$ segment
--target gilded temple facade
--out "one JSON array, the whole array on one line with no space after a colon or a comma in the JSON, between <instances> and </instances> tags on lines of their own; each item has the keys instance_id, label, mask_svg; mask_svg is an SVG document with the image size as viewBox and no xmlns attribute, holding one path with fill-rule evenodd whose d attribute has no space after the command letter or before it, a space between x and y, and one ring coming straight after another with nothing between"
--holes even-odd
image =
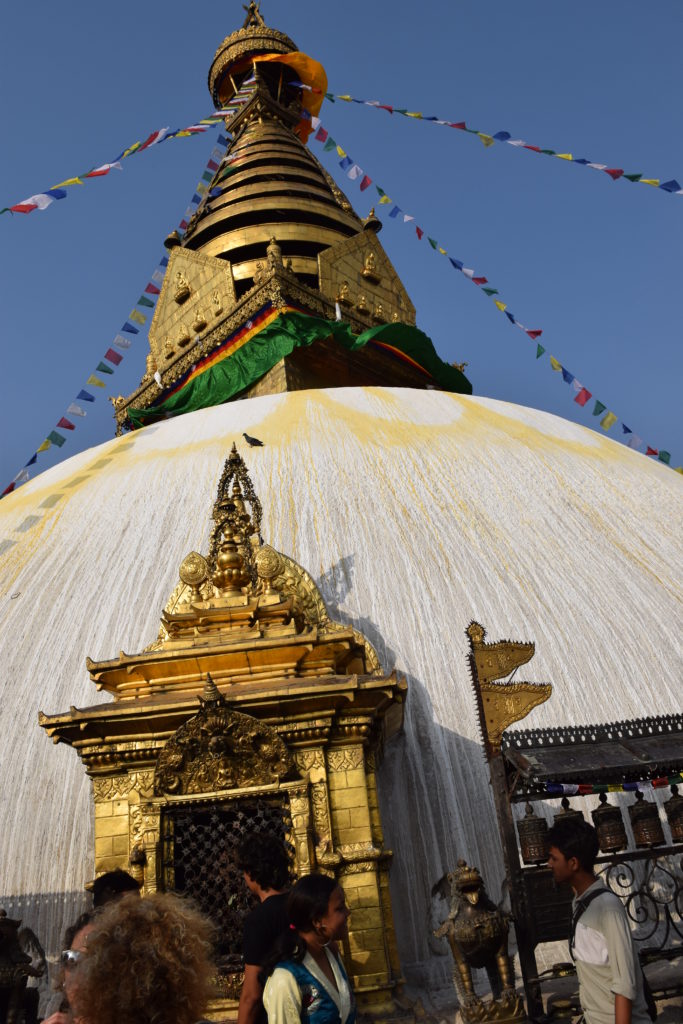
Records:
<instances>
[{"instance_id":1,"label":"gilded temple facade","mask_svg":"<svg viewBox=\"0 0 683 1024\"><path fill-rule=\"evenodd\" d=\"M332 621L308 572L261 540L261 507L241 458L234 445L218 487L209 552L187 554L179 568L179 581L163 611L158 638L140 653L87 663L93 683L113 696L112 702L39 719L51 737L74 747L94 785L96 874L121 867L134 873L146 893L159 889L182 892L194 898L218 926L220 997L212 1008L216 1020L233 1013L241 982L241 923L250 903L234 862L235 848L245 833L254 830L279 835L289 846L295 875L321 870L339 878L352 911L346 959L361 1007L378 1014L389 1013L400 972L393 928L388 880L391 853L384 848L376 785L376 767L385 742L401 727L406 685L395 673L385 675L369 642L354 628Z\"/></svg>"}]
</instances>

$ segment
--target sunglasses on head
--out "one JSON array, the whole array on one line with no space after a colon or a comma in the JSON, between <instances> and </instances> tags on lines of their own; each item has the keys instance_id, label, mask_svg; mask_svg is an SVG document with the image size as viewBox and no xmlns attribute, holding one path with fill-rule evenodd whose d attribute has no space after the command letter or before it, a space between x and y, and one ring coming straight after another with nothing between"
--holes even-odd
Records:
<instances>
[{"instance_id":1,"label":"sunglasses on head","mask_svg":"<svg viewBox=\"0 0 683 1024\"><path fill-rule=\"evenodd\" d=\"M75 966L80 962L84 955L82 951L68 949L61 952L60 960L62 965L67 969Z\"/></svg>"}]
</instances>

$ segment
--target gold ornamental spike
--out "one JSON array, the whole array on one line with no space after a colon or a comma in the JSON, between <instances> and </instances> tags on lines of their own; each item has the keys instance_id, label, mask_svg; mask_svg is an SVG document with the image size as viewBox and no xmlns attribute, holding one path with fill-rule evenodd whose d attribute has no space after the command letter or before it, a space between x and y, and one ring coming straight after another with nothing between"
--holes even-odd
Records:
<instances>
[{"instance_id":1,"label":"gold ornamental spike","mask_svg":"<svg viewBox=\"0 0 683 1024\"><path fill-rule=\"evenodd\" d=\"M477 702L481 728L488 758L499 753L503 734L510 725L525 718L535 707L545 702L552 694L552 686L548 683L511 682L496 682L530 660L535 652L535 644L531 642L498 641L490 644L485 642L486 631L479 623L472 621L466 631L470 641L470 665Z\"/></svg>"}]
</instances>

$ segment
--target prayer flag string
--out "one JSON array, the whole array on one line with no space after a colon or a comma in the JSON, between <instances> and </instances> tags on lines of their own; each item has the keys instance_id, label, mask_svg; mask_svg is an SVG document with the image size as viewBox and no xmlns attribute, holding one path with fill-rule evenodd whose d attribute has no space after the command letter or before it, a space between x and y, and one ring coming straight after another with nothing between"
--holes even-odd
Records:
<instances>
[{"instance_id":1,"label":"prayer flag string","mask_svg":"<svg viewBox=\"0 0 683 1024\"><path fill-rule=\"evenodd\" d=\"M83 185L87 179L107 176L112 169L123 170L121 160L173 138L188 137L203 133L212 127L221 124L225 117L230 116L237 112L238 106L218 110L208 117L181 129L162 128L151 133L144 142L137 142L125 149L112 161L93 168L89 171L66 179L41 193L28 197L20 202L0 209L0 215L7 212L27 214L37 210L45 210L55 201L67 198L67 189L76 185Z\"/></svg>"},{"instance_id":2,"label":"prayer flag string","mask_svg":"<svg viewBox=\"0 0 683 1024\"><path fill-rule=\"evenodd\" d=\"M446 257L453 268L464 275L487 296L512 325L520 329L535 343L535 359L541 358L547 350L538 341L543 329L531 329L522 324L503 301L497 288L493 287L484 275L465 265L464 261L451 257L436 239L426 235L424 229L417 224L413 215L409 214L396 204L382 188L375 183L379 206L389 206L388 218L413 226L418 242L425 238L434 251ZM323 126L319 118L312 117L313 133L311 137L323 146L324 151L328 153L334 152L339 159L339 166L351 180L359 183L360 190L364 191L373 183L373 179L352 159ZM592 392L572 373L550 353L549 359L552 370L561 374L563 382L571 387L575 394L574 401L583 408L594 397ZM645 454L670 466L670 452L645 444L641 438L622 422L623 442L630 448L640 451L645 447ZM601 417L599 423L603 430L608 431L618 422L618 416L603 403L595 398L592 415ZM683 467L676 467L675 471L683 473Z\"/></svg>"},{"instance_id":3,"label":"prayer flag string","mask_svg":"<svg viewBox=\"0 0 683 1024\"><path fill-rule=\"evenodd\" d=\"M77 423L73 421L87 416L87 406L96 401L97 390L106 388L104 377L113 375L138 335L148 325L163 284L169 256L163 255L121 328L95 368L85 380L85 386L79 389L74 399L67 407L65 413L55 424L56 429L51 430L29 459L1 494L1 498L11 493L30 478L30 468L38 463L38 455L54 447L62 448L68 438L62 431L75 431ZM216 146L212 149L206 168L195 189L191 202L185 211L177 229L182 234L187 228L191 217L213 192L206 183L207 172L211 181L220 173L220 169L226 162L224 154L229 139L219 134ZM160 376L156 370L155 379L160 386Z\"/></svg>"},{"instance_id":4,"label":"prayer flag string","mask_svg":"<svg viewBox=\"0 0 683 1024\"><path fill-rule=\"evenodd\" d=\"M549 782L545 784L545 790L549 795L558 796L573 796L578 795L583 796L611 792L630 792L639 791L644 792L654 789L660 789L668 786L677 785L683 782L683 775L679 772L670 775L658 777L648 781L639 781L616 783L553 783Z\"/></svg>"},{"instance_id":5,"label":"prayer flag string","mask_svg":"<svg viewBox=\"0 0 683 1024\"><path fill-rule=\"evenodd\" d=\"M399 114L408 118L462 131L478 138L486 149L498 142L507 144L513 147L580 165L607 175L613 182L620 179L649 186L671 194L683 196L683 189L676 179L663 180L657 177L649 177L641 173L629 173L622 168L590 160L584 157L576 157L569 151L559 152L553 149L533 145L505 130L489 133L468 126L464 120L456 121L448 120L380 102L358 99L347 94L338 94L326 93L325 98L332 102L339 101L361 105L384 111L389 114ZM302 89L310 90L310 86L297 82Z\"/></svg>"}]
</instances>

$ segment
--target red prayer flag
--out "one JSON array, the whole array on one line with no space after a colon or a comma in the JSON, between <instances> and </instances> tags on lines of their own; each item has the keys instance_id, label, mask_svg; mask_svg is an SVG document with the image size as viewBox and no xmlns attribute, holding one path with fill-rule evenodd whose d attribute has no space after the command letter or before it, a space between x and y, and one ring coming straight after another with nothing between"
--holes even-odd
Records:
<instances>
[{"instance_id":1,"label":"red prayer flag","mask_svg":"<svg viewBox=\"0 0 683 1024\"><path fill-rule=\"evenodd\" d=\"M215 161L211 160L209 160L207 164L208 169L213 171L217 171L219 166Z\"/></svg>"},{"instance_id":2,"label":"red prayer flag","mask_svg":"<svg viewBox=\"0 0 683 1024\"><path fill-rule=\"evenodd\" d=\"M418 238L418 239L422 239L424 233L422 229L420 227L416 226L416 231Z\"/></svg>"},{"instance_id":3,"label":"red prayer flag","mask_svg":"<svg viewBox=\"0 0 683 1024\"><path fill-rule=\"evenodd\" d=\"M543 331L541 330L527 330L526 332L529 337L533 340L535 340L542 335Z\"/></svg>"},{"instance_id":4,"label":"red prayer flag","mask_svg":"<svg viewBox=\"0 0 683 1024\"><path fill-rule=\"evenodd\" d=\"M365 175L362 180L360 186L360 191L367 189L372 182L372 180L369 176Z\"/></svg>"},{"instance_id":5,"label":"red prayer flag","mask_svg":"<svg viewBox=\"0 0 683 1024\"><path fill-rule=\"evenodd\" d=\"M646 455L649 456L657 456L659 455L659 451L648 446L646 451Z\"/></svg>"},{"instance_id":6,"label":"red prayer flag","mask_svg":"<svg viewBox=\"0 0 683 1024\"><path fill-rule=\"evenodd\" d=\"M391 114L393 114L393 107L389 105L383 105L379 104L379 109L383 109L387 111Z\"/></svg>"},{"instance_id":7,"label":"red prayer flag","mask_svg":"<svg viewBox=\"0 0 683 1024\"><path fill-rule=\"evenodd\" d=\"M540 153L541 152L540 147L533 145L526 144L523 148L525 148L532 151Z\"/></svg>"},{"instance_id":8,"label":"red prayer flag","mask_svg":"<svg viewBox=\"0 0 683 1024\"><path fill-rule=\"evenodd\" d=\"M9 485L5 489L0 496L1 497L6 495L10 493L14 490L15 486L15 482L14 481Z\"/></svg>"},{"instance_id":9,"label":"red prayer flag","mask_svg":"<svg viewBox=\"0 0 683 1024\"><path fill-rule=\"evenodd\" d=\"M613 180L616 180L624 174L623 169L612 169L606 168L605 171Z\"/></svg>"},{"instance_id":10,"label":"red prayer flag","mask_svg":"<svg viewBox=\"0 0 683 1024\"><path fill-rule=\"evenodd\" d=\"M588 391L585 387L582 387L575 397L574 401L581 406L585 406L588 400L592 397L592 393Z\"/></svg>"},{"instance_id":11,"label":"red prayer flag","mask_svg":"<svg viewBox=\"0 0 683 1024\"><path fill-rule=\"evenodd\" d=\"M466 123L464 122L461 122L457 123L450 123L449 126L453 128L462 130L466 130Z\"/></svg>"},{"instance_id":12,"label":"red prayer flag","mask_svg":"<svg viewBox=\"0 0 683 1024\"><path fill-rule=\"evenodd\" d=\"M109 348L105 354L104 358L115 365L119 365L123 357L118 353L111 348Z\"/></svg>"},{"instance_id":13,"label":"red prayer flag","mask_svg":"<svg viewBox=\"0 0 683 1024\"><path fill-rule=\"evenodd\" d=\"M179 226L183 231L187 229L188 225L187 221L183 219L180 223Z\"/></svg>"},{"instance_id":14,"label":"red prayer flag","mask_svg":"<svg viewBox=\"0 0 683 1024\"><path fill-rule=\"evenodd\" d=\"M64 417L61 417L56 426L64 429L75 430L75 425L68 420Z\"/></svg>"},{"instance_id":15,"label":"red prayer flag","mask_svg":"<svg viewBox=\"0 0 683 1024\"><path fill-rule=\"evenodd\" d=\"M314 137L316 141L324 142L328 139L328 134L327 130L320 126L317 131Z\"/></svg>"},{"instance_id":16,"label":"red prayer flag","mask_svg":"<svg viewBox=\"0 0 683 1024\"><path fill-rule=\"evenodd\" d=\"M20 203L13 206L9 208L12 212L22 213L26 214L33 211L37 208L37 204L24 203Z\"/></svg>"},{"instance_id":17,"label":"red prayer flag","mask_svg":"<svg viewBox=\"0 0 683 1024\"><path fill-rule=\"evenodd\" d=\"M97 168L81 176L87 178L95 177L100 176L104 176L108 174L110 169L109 167L104 168Z\"/></svg>"},{"instance_id":18,"label":"red prayer flag","mask_svg":"<svg viewBox=\"0 0 683 1024\"><path fill-rule=\"evenodd\" d=\"M484 277L473 277L472 280L474 284L481 285L488 283L487 279Z\"/></svg>"},{"instance_id":19,"label":"red prayer flag","mask_svg":"<svg viewBox=\"0 0 683 1024\"><path fill-rule=\"evenodd\" d=\"M145 288L145 292L151 294L156 295L160 295L160 289L156 286L150 282Z\"/></svg>"}]
</instances>

